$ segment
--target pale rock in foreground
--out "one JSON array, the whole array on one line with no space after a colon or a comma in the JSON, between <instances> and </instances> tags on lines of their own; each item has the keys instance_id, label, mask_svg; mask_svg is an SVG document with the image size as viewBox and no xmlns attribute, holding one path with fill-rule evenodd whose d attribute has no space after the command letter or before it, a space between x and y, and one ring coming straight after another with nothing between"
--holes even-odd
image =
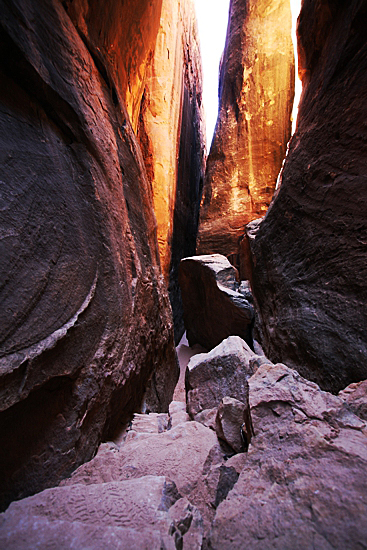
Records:
<instances>
[{"instance_id":1,"label":"pale rock in foreground","mask_svg":"<svg viewBox=\"0 0 367 550\"><path fill-rule=\"evenodd\" d=\"M245 342L239 336L231 336L207 354L198 354L191 358L186 370L187 411L192 418L206 409L211 409L218 406L222 398L227 396L240 400L247 406L249 397L247 380L249 360L254 354Z\"/></svg>"},{"instance_id":2,"label":"pale rock in foreground","mask_svg":"<svg viewBox=\"0 0 367 550\"><path fill-rule=\"evenodd\" d=\"M367 438L366 423L352 412L343 400L329 393L321 391L317 385L304 379L295 371L281 364L273 366L263 364L249 380L251 410L256 436L252 441L239 479L225 501L219 505L209 539L209 549L283 549L322 550L363 548L367 539L367 525L365 520L367 513Z\"/></svg>"}]
</instances>

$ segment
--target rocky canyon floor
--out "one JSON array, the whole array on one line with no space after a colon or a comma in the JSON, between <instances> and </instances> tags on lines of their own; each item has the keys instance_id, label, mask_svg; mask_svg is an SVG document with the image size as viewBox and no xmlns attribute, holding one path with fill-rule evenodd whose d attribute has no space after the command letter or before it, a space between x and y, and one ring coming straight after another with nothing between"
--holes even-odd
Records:
<instances>
[{"instance_id":1,"label":"rocky canyon floor","mask_svg":"<svg viewBox=\"0 0 367 550\"><path fill-rule=\"evenodd\" d=\"M172 549L244 549L361 549L367 547L367 426L366 382L351 385L337 396L323 391L283 364L274 364L253 352L237 337L230 337L208 355L197 347L191 349L183 339L178 349L181 366L181 376L168 414L136 414L127 432L115 442L104 442L93 459L79 468L58 486L14 503L0 517L0 547L12 550L31 549ZM204 410L192 420L186 410L184 379L187 361L198 365L213 360L213 355L227 357L238 355L248 376L249 396L254 433L247 452L236 453L216 437L215 427L216 407ZM213 394L213 403L221 397ZM246 353L238 353L239 345Z\"/></svg>"}]
</instances>

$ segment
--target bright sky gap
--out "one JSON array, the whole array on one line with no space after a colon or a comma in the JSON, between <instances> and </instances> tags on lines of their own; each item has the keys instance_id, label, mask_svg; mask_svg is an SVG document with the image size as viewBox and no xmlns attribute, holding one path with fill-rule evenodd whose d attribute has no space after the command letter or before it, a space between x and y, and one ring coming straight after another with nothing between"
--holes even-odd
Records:
<instances>
[{"instance_id":1,"label":"bright sky gap","mask_svg":"<svg viewBox=\"0 0 367 550\"><path fill-rule=\"evenodd\" d=\"M229 8L230 0L195 0L195 4L199 30L203 68L203 101L206 118L207 152L209 152L217 118L218 112L218 95L219 67L220 61L224 48L227 29ZM296 62L297 64L296 43L296 37L295 32L297 19L300 9L301 0L291 0L292 18L292 36L295 49ZM296 67L296 87L295 100L293 112L293 129L294 131L301 89L301 84L297 76L297 65Z\"/></svg>"}]
</instances>

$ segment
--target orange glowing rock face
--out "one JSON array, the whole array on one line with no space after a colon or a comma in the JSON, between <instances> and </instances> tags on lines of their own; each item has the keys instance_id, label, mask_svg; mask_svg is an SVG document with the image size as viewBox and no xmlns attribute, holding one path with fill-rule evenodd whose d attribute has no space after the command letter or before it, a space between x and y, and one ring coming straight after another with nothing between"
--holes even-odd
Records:
<instances>
[{"instance_id":1,"label":"orange glowing rock face","mask_svg":"<svg viewBox=\"0 0 367 550\"><path fill-rule=\"evenodd\" d=\"M154 207L157 220L157 231L159 252L163 274L168 283L170 267L172 270L172 253L175 209L185 209L185 204L179 204L181 191L177 185L187 187L192 176L188 174L179 180L180 155L188 153L180 150L180 143L187 130L185 116L185 92L191 97L189 109L196 125L196 131L192 132L187 145L195 149L196 162L199 168L194 186L198 186L203 176L204 162L205 132L201 102L202 86L202 75L200 49L198 40L196 19L193 0L183 0L179 1L163 0L160 27L153 56L146 70L146 84L141 109L138 134L149 178L152 184ZM192 248L181 256L195 253L195 242ZM197 202L197 217L200 197L190 197ZM189 166L192 161L189 156L185 165Z\"/></svg>"},{"instance_id":2,"label":"orange glowing rock face","mask_svg":"<svg viewBox=\"0 0 367 550\"><path fill-rule=\"evenodd\" d=\"M231 5L230 20L220 73L220 106L216 129L208 160L200 220L198 254L219 252L227 256L238 253L238 240L244 233L245 224L264 215L270 203L291 133L291 115L294 92L294 56L291 35L291 14L289 0L270 1L266 0L243 2L236 0Z\"/></svg>"}]
</instances>

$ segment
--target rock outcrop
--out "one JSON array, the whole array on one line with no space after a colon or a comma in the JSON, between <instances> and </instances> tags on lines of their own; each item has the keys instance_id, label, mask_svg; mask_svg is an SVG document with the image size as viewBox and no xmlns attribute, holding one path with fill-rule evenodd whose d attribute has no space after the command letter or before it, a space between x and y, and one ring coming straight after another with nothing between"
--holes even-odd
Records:
<instances>
[{"instance_id":1,"label":"rock outcrop","mask_svg":"<svg viewBox=\"0 0 367 550\"><path fill-rule=\"evenodd\" d=\"M209 548L238 549L242 548L267 549L301 548L306 549L357 548L365 544L367 533L365 518L367 511L367 483L364 473L367 466L367 436L366 423L352 413L340 398L319 390L317 385L301 378L297 372L281 364L273 366L263 364L249 380L251 411L256 435L252 440L238 480L228 497L218 507L209 539Z\"/></svg>"},{"instance_id":2,"label":"rock outcrop","mask_svg":"<svg viewBox=\"0 0 367 550\"><path fill-rule=\"evenodd\" d=\"M0 2L1 80L1 273L0 344L1 407L0 420L1 506L58 482L83 462L92 458L101 440L110 436L131 413L138 410L148 385L146 399L149 410L167 410L178 375L170 305L160 268L152 193L139 145L133 130L137 128L147 76L147 62L155 50L161 15L161 2L111 0L102 4L94 1L39 1L12 0Z\"/></svg>"},{"instance_id":3,"label":"rock outcrop","mask_svg":"<svg viewBox=\"0 0 367 550\"><path fill-rule=\"evenodd\" d=\"M193 0L163 0L161 22L154 53L146 71L146 78L139 119L139 137L149 179L152 185L154 206L157 222L158 243L162 270L168 286L174 319L176 345L184 332L180 294L177 280L179 263L182 258L195 254L199 212L204 177L205 125L203 118L201 60L194 6Z\"/></svg>"},{"instance_id":4,"label":"rock outcrop","mask_svg":"<svg viewBox=\"0 0 367 550\"><path fill-rule=\"evenodd\" d=\"M198 255L217 252L227 256L238 254L238 240L244 233L245 224L265 213L271 201L290 135L294 88L294 56L291 35L291 13L289 0L235 0L231 2L229 26L220 72L219 94L220 98L219 114L208 161L200 219L198 246Z\"/></svg>"},{"instance_id":5,"label":"rock outcrop","mask_svg":"<svg viewBox=\"0 0 367 550\"><path fill-rule=\"evenodd\" d=\"M186 258L181 261L179 273L179 282L181 290L187 339L190 345L199 344L205 349L210 350L217 346L225 339L233 335L239 336L253 347L252 330L254 319L254 309L249 300L249 295L244 291L247 297L240 291L240 286L237 281L238 277L238 272L223 255L216 254Z\"/></svg>"},{"instance_id":6,"label":"rock outcrop","mask_svg":"<svg viewBox=\"0 0 367 550\"><path fill-rule=\"evenodd\" d=\"M259 549L310 548L362 548L366 540L367 484L365 475L367 463L367 423L351 410L352 395L362 388L346 388L343 398L321 391L317 385L304 379L295 371L282 364L262 364L248 382L251 409L255 432L247 453L225 453L219 446L215 431L181 417L185 403L172 402L169 414L136 414L129 430L120 442L102 443L94 460L83 465L59 486L12 504L4 514L0 514L0 546L12 550L56 547L61 550L77 547L100 549L158 548L196 550L200 548ZM244 372L254 355L248 347L244 352ZM237 407L236 400L225 398L221 404ZM238 438L238 432L227 432L231 441Z\"/></svg>"},{"instance_id":7,"label":"rock outcrop","mask_svg":"<svg viewBox=\"0 0 367 550\"><path fill-rule=\"evenodd\" d=\"M317 382L322 388L337 392L349 384L367 378L367 232L366 225L367 189L365 183L367 175L367 157L365 145L367 138L366 116L367 104L367 55L365 46L367 11L366 2L337 3L325 0L317 3L305 0L300 14L298 27L301 75L303 87L296 132L291 141L278 194L251 242L253 257L252 285L260 314L263 348L271 360L283 362L299 370L302 375Z\"/></svg>"}]
</instances>

